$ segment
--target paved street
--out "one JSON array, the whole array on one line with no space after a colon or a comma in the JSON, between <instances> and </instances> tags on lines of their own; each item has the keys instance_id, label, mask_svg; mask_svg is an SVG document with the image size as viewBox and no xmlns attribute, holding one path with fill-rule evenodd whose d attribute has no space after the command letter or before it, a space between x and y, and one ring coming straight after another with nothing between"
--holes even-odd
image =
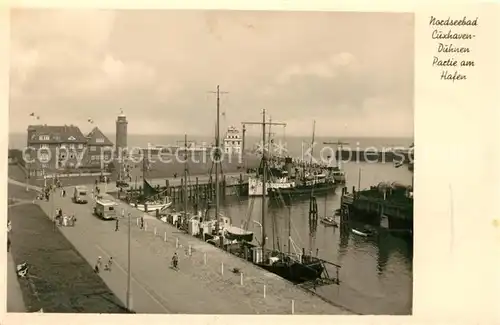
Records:
<instances>
[{"instance_id":1,"label":"paved street","mask_svg":"<svg viewBox=\"0 0 500 325\"><path fill-rule=\"evenodd\" d=\"M347 314L347 312L331 305L280 278L238 258L183 233L178 233L175 228L152 217L146 217L147 230L140 230L135 219L141 215L139 211L120 203L119 212L122 208L132 213L132 240L131 244L133 308L138 313L235 314L291 314L293 301L295 313L320 314ZM59 228L88 262L93 265L99 255L105 260L111 255L114 260L114 269L110 272L102 272L100 276L121 301L125 302L126 295L127 241L127 220L120 220L120 228L118 232L114 231L115 221L102 221L91 214L92 204L82 205L73 204L69 197L63 198L57 192L53 202L39 201L40 206L50 216L55 208L62 208L64 213L75 213L78 219L76 228ZM180 256L180 269L176 271L170 268L170 260L176 250ZM242 286L240 276L230 272L234 268L239 268L244 273ZM192 256L187 255L189 244L192 248ZM177 238L181 247L176 249ZM266 296L264 299L264 283L266 287ZM166 232L167 242L163 241ZM156 226L157 236L153 234ZM205 252L207 261L205 265Z\"/></svg>"}]
</instances>

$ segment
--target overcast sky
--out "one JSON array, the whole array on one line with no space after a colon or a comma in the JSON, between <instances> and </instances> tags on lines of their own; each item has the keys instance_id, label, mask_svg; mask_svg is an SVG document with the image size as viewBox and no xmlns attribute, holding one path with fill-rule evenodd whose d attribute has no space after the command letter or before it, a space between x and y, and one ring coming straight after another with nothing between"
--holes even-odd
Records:
<instances>
[{"instance_id":1,"label":"overcast sky","mask_svg":"<svg viewBox=\"0 0 500 325\"><path fill-rule=\"evenodd\" d=\"M216 108L216 97L211 93L219 83L222 91L229 91L221 98L222 123L240 126L239 122L261 120L261 108L266 108L273 120L288 123L286 134L309 135L312 131L312 120L316 120L316 135L393 137L413 135L413 14L378 13L204 11L99 11L24 10L12 12L10 132L25 132L29 123L41 123L53 125L75 124L90 131L89 118L105 132L114 134L116 117L122 107L129 120L129 134L213 134ZM31 120L28 115L33 112L40 117L39 121Z\"/></svg>"}]
</instances>

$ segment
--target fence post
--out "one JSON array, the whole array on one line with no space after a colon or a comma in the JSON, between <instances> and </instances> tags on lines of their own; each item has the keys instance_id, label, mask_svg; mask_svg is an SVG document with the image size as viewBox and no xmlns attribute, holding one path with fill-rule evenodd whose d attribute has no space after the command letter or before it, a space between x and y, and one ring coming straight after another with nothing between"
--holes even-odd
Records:
<instances>
[{"instance_id":1,"label":"fence post","mask_svg":"<svg viewBox=\"0 0 500 325\"><path fill-rule=\"evenodd\" d=\"M204 256L204 263L206 266L207 262L207 254L205 251Z\"/></svg>"},{"instance_id":2,"label":"fence post","mask_svg":"<svg viewBox=\"0 0 500 325\"><path fill-rule=\"evenodd\" d=\"M139 225L139 218L136 218L136 223L138 227Z\"/></svg>"},{"instance_id":3,"label":"fence post","mask_svg":"<svg viewBox=\"0 0 500 325\"><path fill-rule=\"evenodd\" d=\"M243 286L243 273L240 273L240 285Z\"/></svg>"},{"instance_id":4,"label":"fence post","mask_svg":"<svg viewBox=\"0 0 500 325\"><path fill-rule=\"evenodd\" d=\"M154 236L158 235L157 234L157 229L155 226L154 231Z\"/></svg>"},{"instance_id":5,"label":"fence post","mask_svg":"<svg viewBox=\"0 0 500 325\"><path fill-rule=\"evenodd\" d=\"M263 292L263 297L266 298L266 286L264 283Z\"/></svg>"},{"instance_id":6,"label":"fence post","mask_svg":"<svg viewBox=\"0 0 500 325\"><path fill-rule=\"evenodd\" d=\"M164 236L164 240L166 243L167 239L167 234L165 231Z\"/></svg>"},{"instance_id":7,"label":"fence post","mask_svg":"<svg viewBox=\"0 0 500 325\"><path fill-rule=\"evenodd\" d=\"M188 250L188 255L191 256L192 254L192 247L190 244Z\"/></svg>"},{"instance_id":8,"label":"fence post","mask_svg":"<svg viewBox=\"0 0 500 325\"><path fill-rule=\"evenodd\" d=\"M147 231L147 222L144 222L144 230Z\"/></svg>"},{"instance_id":9,"label":"fence post","mask_svg":"<svg viewBox=\"0 0 500 325\"><path fill-rule=\"evenodd\" d=\"M291 313L294 314L294 306L295 308L294 304L294 300L292 300L291 303L292 303L291 306L292 310L291 308Z\"/></svg>"},{"instance_id":10,"label":"fence post","mask_svg":"<svg viewBox=\"0 0 500 325\"><path fill-rule=\"evenodd\" d=\"M176 238L176 248L180 247L179 246L179 240L180 239Z\"/></svg>"},{"instance_id":11,"label":"fence post","mask_svg":"<svg viewBox=\"0 0 500 325\"><path fill-rule=\"evenodd\" d=\"M222 261L221 266L221 275L223 275L224 271L224 265Z\"/></svg>"}]
</instances>

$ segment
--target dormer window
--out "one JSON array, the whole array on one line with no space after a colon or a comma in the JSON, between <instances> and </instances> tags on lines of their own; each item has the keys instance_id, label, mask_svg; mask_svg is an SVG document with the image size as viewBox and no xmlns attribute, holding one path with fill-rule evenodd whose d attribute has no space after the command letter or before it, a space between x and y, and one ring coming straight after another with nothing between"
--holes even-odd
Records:
<instances>
[{"instance_id":1,"label":"dormer window","mask_svg":"<svg viewBox=\"0 0 500 325\"><path fill-rule=\"evenodd\" d=\"M74 141L77 139L75 137L71 136L67 139L70 141Z\"/></svg>"},{"instance_id":2,"label":"dormer window","mask_svg":"<svg viewBox=\"0 0 500 325\"><path fill-rule=\"evenodd\" d=\"M96 143L104 143L104 139L102 138L97 138L96 141Z\"/></svg>"},{"instance_id":3,"label":"dormer window","mask_svg":"<svg viewBox=\"0 0 500 325\"><path fill-rule=\"evenodd\" d=\"M42 141L48 141L50 140L50 136L48 135L41 135L40 137L39 135L39 140Z\"/></svg>"}]
</instances>

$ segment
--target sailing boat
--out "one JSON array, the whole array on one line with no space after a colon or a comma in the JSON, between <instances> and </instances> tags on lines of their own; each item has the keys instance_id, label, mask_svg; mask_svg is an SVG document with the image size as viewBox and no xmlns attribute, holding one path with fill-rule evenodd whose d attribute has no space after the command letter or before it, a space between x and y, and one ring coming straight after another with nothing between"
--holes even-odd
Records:
<instances>
[{"instance_id":1,"label":"sailing boat","mask_svg":"<svg viewBox=\"0 0 500 325\"><path fill-rule=\"evenodd\" d=\"M162 212L169 208L172 204L172 202L169 197L165 196L163 199L159 200L149 199L155 196L160 196L162 193L153 187L146 179L146 172L147 166L146 159L143 159L143 192L141 196L138 201L134 203L130 203L131 206L137 208L139 211L151 214L155 214L157 210L160 212Z\"/></svg>"},{"instance_id":2,"label":"sailing boat","mask_svg":"<svg viewBox=\"0 0 500 325\"><path fill-rule=\"evenodd\" d=\"M268 169L265 149L262 152L262 176L263 180L261 184L262 188L262 212L261 216L262 236L260 246L256 246L249 243L243 243L244 249L246 249L245 256L248 256L247 251L251 250L251 261L258 266L297 284L315 280L321 278L325 268L321 259L305 254L305 250L302 248L302 254L297 254L285 253L279 250L269 250L265 248L266 240L266 199L267 169ZM263 143L265 143L265 128L266 122L264 109L263 114ZM289 236L289 249L291 245L291 236ZM291 227L291 220L289 220L289 227Z\"/></svg>"},{"instance_id":3,"label":"sailing boat","mask_svg":"<svg viewBox=\"0 0 500 325\"><path fill-rule=\"evenodd\" d=\"M218 85L216 93L217 97L217 111L215 143L216 156L214 161L215 173L215 216L217 220L217 225L215 231L215 236L210 239L212 243L218 244L221 248L232 243L243 242L251 242L253 239L253 232L231 225L230 219L220 215L219 202L220 190L219 181L219 165L221 160L220 157L221 154L220 149L220 91Z\"/></svg>"}]
</instances>

